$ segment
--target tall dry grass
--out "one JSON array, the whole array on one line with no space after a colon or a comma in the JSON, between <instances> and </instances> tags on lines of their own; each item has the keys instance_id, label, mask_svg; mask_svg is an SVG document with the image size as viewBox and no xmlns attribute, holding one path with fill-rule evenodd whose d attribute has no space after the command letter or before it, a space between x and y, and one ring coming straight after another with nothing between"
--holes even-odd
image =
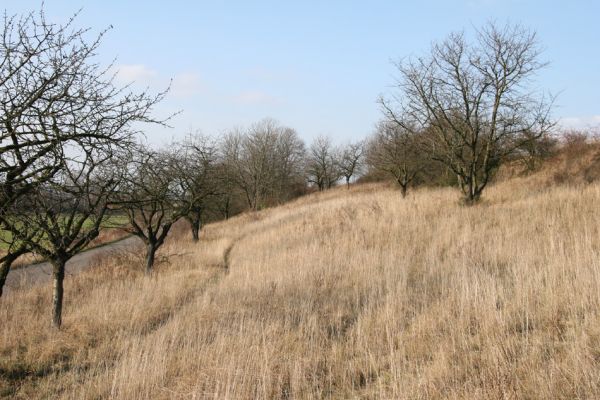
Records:
<instances>
[{"instance_id":1,"label":"tall dry grass","mask_svg":"<svg viewBox=\"0 0 600 400\"><path fill-rule=\"evenodd\" d=\"M547 399L600 398L600 244L599 185L548 188L519 177L490 188L483 203L474 207L460 207L456 191L448 189L422 189L403 200L397 191L381 186L362 186L310 196L281 207L206 226L202 242L195 246L184 239L172 240L162 255L172 255L151 280L141 276L141 261L130 255L68 280L64 327L59 333L49 328L50 287L41 287L13 294L0 302L0 385L3 395L17 398L220 399L288 398L451 399Z\"/></svg>"}]
</instances>

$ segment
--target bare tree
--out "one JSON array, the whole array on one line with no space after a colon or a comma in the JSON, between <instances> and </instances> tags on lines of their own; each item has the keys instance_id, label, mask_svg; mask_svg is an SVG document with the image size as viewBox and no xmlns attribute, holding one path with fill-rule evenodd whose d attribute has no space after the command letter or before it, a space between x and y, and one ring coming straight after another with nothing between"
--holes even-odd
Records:
<instances>
[{"instance_id":1,"label":"bare tree","mask_svg":"<svg viewBox=\"0 0 600 400\"><path fill-rule=\"evenodd\" d=\"M35 187L29 194L23 204L11 206L2 216L2 223L18 241L50 262L53 267L53 300L52 323L58 328L62 322L63 284L65 273L65 265L68 260L87 246L98 234L109 209L110 198L118 184L118 176L112 174L112 170L104 169L107 159L113 156L102 151L90 151L64 161L59 171L49 180Z\"/></svg>"},{"instance_id":2,"label":"bare tree","mask_svg":"<svg viewBox=\"0 0 600 400\"><path fill-rule=\"evenodd\" d=\"M182 206L187 212L183 216L190 224L193 240L197 242L203 218L212 198L220 194L221 188L221 180L217 173L218 147L214 140L199 134L189 134L178 147L175 161L172 165L176 176L175 178L183 193Z\"/></svg>"},{"instance_id":3,"label":"bare tree","mask_svg":"<svg viewBox=\"0 0 600 400\"><path fill-rule=\"evenodd\" d=\"M389 175L400 185L402 196L406 196L409 186L412 185L415 179L425 166L426 157L421 150L419 144L419 135L392 122L385 121L380 123L374 136L371 140L368 147L367 162L371 168Z\"/></svg>"},{"instance_id":4,"label":"bare tree","mask_svg":"<svg viewBox=\"0 0 600 400\"><path fill-rule=\"evenodd\" d=\"M174 223L188 213L189 204L184 201L185 192L177 178L177 174L172 165L177 162L173 154L166 151L154 151L143 146L138 146L129 158L116 166L124 173L124 179L116 192L117 202L120 208L127 216L129 224L127 230L142 240L146 247L146 257L145 268L146 274L151 274L154 265L156 252L164 243L170 230Z\"/></svg>"},{"instance_id":5,"label":"bare tree","mask_svg":"<svg viewBox=\"0 0 600 400\"><path fill-rule=\"evenodd\" d=\"M304 175L304 161L306 152L304 143L298 136L297 132L291 128L282 126L279 129L275 146L274 181L272 196L277 202L287 201L296 196L304 189L305 182Z\"/></svg>"},{"instance_id":6,"label":"bare tree","mask_svg":"<svg viewBox=\"0 0 600 400\"><path fill-rule=\"evenodd\" d=\"M208 206L208 210L217 215L216 219L228 219L245 208L247 203L244 195L240 192L240 188L237 180L237 176L230 163L222 157L215 167L215 172L218 182L218 190L216 195L211 197Z\"/></svg>"},{"instance_id":7,"label":"bare tree","mask_svg":"<svg viewBox=\"0 0 600 400\"><path fill-rule=\"evenodd\" d=\"M157 120L151 116L152 107L163 98L166 91L153 96L145 92L135 93L126 88L114 85L114 77L110 72L111 66L103 68L94 60L105 31L90 39L89 29L74 28L76 14L65 24L59 25L48 22L43 11L22 16L5 16L0 30L0 215L14 211L17 201L32 193L43 194L42 186L49 182L65 168L65 160L101 150L104 155L129 145L138 132L132 126L138 122L154 122L163 124L166 120ZM3 274L7 273L13 260L25 250L20 246L12 246L3 260Z\"/></svg>"},{"instance_id":8,"label":"bare tree","mask_svg":"<svg viewBox=\"0 0 600 400\"><path fill-rule=\"evenodd\" d=\"M226 134L223 140L222 149L224 160L224 167L230 180L242 191L248 206L251 209L257 209L259 202L258 196L261 194L261 186L263 186L264 176L264 172L260 162L252 162L251 156L247 151L245 144L246 139L245 134L241 129L237 128Z\"/></svg>"},{"instance_id":9,"label":"bare tree","mask_svg":"<svg viewBox=\"0 0 600 400\"><path fill-rule=\"evenodd\" d=\"M316 186L320 191L331 188L342 176L338 161L339 157L338 152L334 148L329 138L324 136L319 136L314 140L309 149L306 168L308 181Z\"/></svg>"},{"instance_id":10,"label":"bare tree","mask_svg":"<svg viewBox=\"0 0 600 400\"><path fill-rule=\"evenodd\" d=\"M387 118L407 130L429 131L431 139L427 147L433 159L443 163L456 174L467 204L475 203L501 164L518 149L547 132L553 126L549 119L552 102L528 88L531 79L545 64L539 60L541 52L535 33L518 25L507 25L501 28L491 23L477 32L475 43L468 43L463 33L453 33L443 42L433 45L430 54L423 57L398 63L399 79L397 83L397 94L391 99L381 99L382 108Z\"/></svg>"},{"instance_id":11,"label":"bare tree","mask_svg":"<svg viewBox=\"0 0 600 400\"><path fill-rule=\"evenodd\" d=\"M360 141L355 143L350 143L346 145L341 149L338 162L338 167L342 175L345 179L348 190L350 186L350 181L352 177L359 173L363 165L363 161L365 150L364 142Z\"/></svg>"},{"instance_id":12,"label":"bare tree","mask_svg":"<svg viewBox=\"0 0 600 400\"><path fill-rule=\"evenodd\" d=\"M286 200L291 192L291 188L300 181L304 149L304 145L293 129L282 126L272 119L266 119L252 125L246 132L238 129L230 133L225 137L223 145L224 160L231 176L243 193L250 208L256 210L270 203Z\"/></svg>"}]
</instances>

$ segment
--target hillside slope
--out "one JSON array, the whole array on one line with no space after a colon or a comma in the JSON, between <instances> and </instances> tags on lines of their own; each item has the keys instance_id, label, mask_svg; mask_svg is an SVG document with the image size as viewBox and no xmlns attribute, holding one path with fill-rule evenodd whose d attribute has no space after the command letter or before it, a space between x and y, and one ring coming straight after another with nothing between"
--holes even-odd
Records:
<instances>
[{"instance_id":1,"label":"hillside slope","mask_svg":"<svg viewBox=\"0 0 600 400\"><path fill-rule=\"evenodd\" d=\"M380 398L384 399L447 398L600 398L600 216L596 209L600 201L600 185L553 187L533 184L534 179L515 178L490 188L483 203L474 207L460 207L455 189L423 189L402 200L399 191L380 185L365 185L308 196L286 205L207 226L201 243L195 246L184 238L173 239L162 254L169 257L151 280L142 276L137 256L127 255L67 281L64 329L58 333L49 328L50 287L37 288L0 300L0 395L22 398L186 398L243 399L266 398Z\"/></svg>"}]
</instances>

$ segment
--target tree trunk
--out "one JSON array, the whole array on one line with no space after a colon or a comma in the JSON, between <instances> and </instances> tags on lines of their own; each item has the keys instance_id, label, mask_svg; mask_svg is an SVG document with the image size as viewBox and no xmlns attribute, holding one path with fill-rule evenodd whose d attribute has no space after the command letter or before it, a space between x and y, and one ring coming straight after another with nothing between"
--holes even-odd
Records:
<instances>
[{"instance_id":1,"label":"tree trunk","mask_svg":"<svg viewBox=\"0 0 600 400\"><path fill-rule=\"evenodd\" d=\"M191 228L192 236L194 242L198 242L199 240L199 234L201 226L201 212L194 212L185 217L189 223Z\"/></svg>"},{"instance_id":2,"label":"tree trunk","mask_svg":"<svg viewBox=\"0 0 600 400\"><path fill-rule=\"evenodd\" d=\"M192 236L194 242L198 242L199 240L199 235L200 225L199 221L196 221L191 224Z\"/></svg>"},{"instance_id":3,"label":"tree trunk","mask_svg":"<svg viewBox=\"0 0 600 400\"><path fill-rule=\"evenodd\" d=\"M4 284L5 284L7 276L10 271L11 266L14 261L22 254L19 253L10 253L5 256L0 265L0 297L2 296Z\"/></svg>"},{"instance_id":4,"label":"tree trunk","mask_svg":"<svg viewBox=\"0 0 600 400\"><path fill-rule=\"evenodd\" d=\"M474 205L479 201L481 192L476 186L473 182L469 182L468 189L468 194L467 192L465 201L466 205L470 206Z\"/></svg>"},{"instance_id":5,"label":"tree trunk","mask_svg":"<svg viewBox=\"0 0 600 400\"><path fill-rule=\"evenodd\" d=\"M225 207L224 214L225 220L228 220L230 215L230 200L228 196L226 203L225 202Z\"/></svg>"},{"instance_id":6,"label":"tree trunk","mask_svg":"<svg viewBox=\"0 0 600 400\"><path fill-rule=\"evenodd\" d=\"M397 178L397 181L400 186L401 190L401 194L403 198L405 198L407 194L408 189L409 181L405 173L404 176L401 176Z\"/></svg>"},{"instance_id":7,"label":"tree trunk","mask_svg":"<svg viewBox=\"0 0 600 400\"><path fill-rule=\"evenodd\" d=\"M470 206L476 204L480 198L481 191L477 188L475 184L474 185L473 175L458 175L459 184L464 196L464 205Z\"/></svg>"},{"instance_id":8,"label":"tree trunk","mask_svg":"<svg viewBox=\"0 0 600 400\"><path fill-rule=\"evenodd\" d=\"M407 186L409 185L405 184L401 184L401 193L403 198L405 198L407 194L407 188L408 190Z\"/></svg>"},{"instance_id":9,"label":"tree trunk","mask_svg":"<svg viewBox=\"0 0 600 400\"><path fill-rule=\"evenodd\" d=\"M63 290L63 285L65 273L65 269L66 259L60 258L51 261L53 268L53 305L52 322L55 328L60 328L62 323Z\"/></svg>"},{"instance_id":10,"label":"tree trunk","mask_svg":"<svg viewBox=\"0 0 600 400\"><path fill-rule=\"evenodd\" d=\"M471 206L476 204L479 202L480 198L480 193L478 190L474 190L476 191L471 192L468 197L467 200L467 205Z\"/></svg>"},{"instance_id":11,"label":"tree trunk","mask_svg":"<svg viewBox=\"0 0 600 400\"><path fill-rule=\"evenodd\" d=\"M346 182L348 191L350 188L350 177L346 177Z\"/></svg>"},{"instance_id":12,"label":"tree trunk","mask_svg":"<svg viewBox=\"0 0 600 400\"><path fill-rule=\"evenodd\" d=\"M148 276L152 271L155 259L155 255L157 248L155 243L151 241L147 246L146 263L146 269L145 271Z\"/></svg>"}]
</instances>

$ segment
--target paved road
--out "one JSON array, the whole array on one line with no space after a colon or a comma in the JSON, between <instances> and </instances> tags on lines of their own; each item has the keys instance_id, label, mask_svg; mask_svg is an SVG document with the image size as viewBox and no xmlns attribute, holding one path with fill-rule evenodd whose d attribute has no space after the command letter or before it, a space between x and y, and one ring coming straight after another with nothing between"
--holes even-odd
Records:
<instances>
[{"instance_id":1,"label":"paved road","mask_svg":"<svg viewBox=\"0 0 600 400\"><path fill-rule=\"evenodd\" d=\"M71 274L72 275L90 268L97 264L100 259L110 256L117 252L134 249L141 244L139 240L136 236L131 236L113 243L98 247L89 250L78 254L68 261L65 268L67 280ZM11 270L8 275L3 291L6 293L19 288L51 281L52 266L47 262L42 262Z\"/></svg>"}]
</instances>

